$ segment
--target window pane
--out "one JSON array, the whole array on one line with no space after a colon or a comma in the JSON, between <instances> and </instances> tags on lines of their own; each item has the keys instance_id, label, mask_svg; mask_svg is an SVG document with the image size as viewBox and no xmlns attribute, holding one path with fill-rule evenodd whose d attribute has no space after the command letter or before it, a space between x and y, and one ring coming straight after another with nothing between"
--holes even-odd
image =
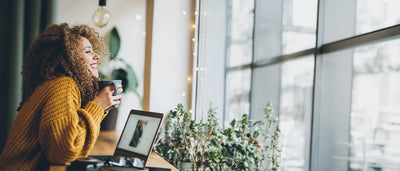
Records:
<instances>
[{"instance_id":1,"label":"window pane","mask_svg":"<svg viewBox=\"0 0 400 171\"><path fill-rule=\"evenodd\" d=\"M228 5L228 23L227 44L228 48L227 59L227 66L229 67L241 65L250 63L252 58L252 42L253 36L254 4L254 0L230 0L232 1L227 1Z\"/></svg>"},{"instance_id":2,"label":"window pane","mask_svg":"<svg viewBox=\"0 0 400 171\"><path fill-rule=\"evenodd\" d=\"M379 29L390 26L400 23L400 11L398 8L400 5L400 1L396 0L357 0L357 30L356 34L361 34Z\"/></svg>"},{"instance_id":3,"label":"window pane","mask_svg":"<svg viewBox=\"0 0 400 171\"><path fill-rule=\"evenodd\" d=\"M316 35L317 7L317 0L303 0L299 1L293 0L272 0L274 1L257 0L255 14L255 30L254 59L257 61L295 52L315 47Z\"/></svg>"},{"instance_id":4,"label":"window pane","mask_svg":"<svg viewBox=\"0 0 400 171\"><path fill-rule=\"evenodd\" d=\"M283 29L282 36L283 54L287 54L315 47L315 38L317 15L317 0L304 0L300 1L296 0L284 0L283 7Z\"/></svg>"},{"instance_id":5,"label":"window pane","mask_svg":"<svg viewBox=\"0 0 400 171\"><path fill-rule=\"evenodd\" d=\"M251 62L252 56L252 41L246 41L244 42L232 42L228 47L228 58L227 63L228 61L228 67L244 65L242 64L248 64Z\"/></svg>"},{"instance_id":6,"label":"window pane","mask_svg":"<svg viewBox=\"0 0 400 171\"><path fill-rule=\"evenodd\" d=\"M314 58L311 56L282 63L281 99L280 106L279 124L282 132L280 142L283 147L282 160L281 166L283 170L308 170L307 166L309 154L310 141L312 98L314 63Z\"/></svg>"},{"instance_id":7,"label":"window pane","mask_svg":"<svg viewBox=\"0 0 400 171\"><path fill-rule=\"evenodd\" d=\"M241 115L245 113L248 114L250 105L249 102L250 85L251 85L250 81L251 77L251 72L250 68L245 70L235 71L227 73L226 84L226 97L225 104L226 102L225 111L225 126L229 125L229 122L233 119L237 119L241 118Z\"/></svg>"},{"instance_id":8,"label":"window pane","mask_svg":"<svg viewBox=\"0 0 400 171\"><path fill-rule=\"evenodd\" d=\"M312 34L304 32L288 31L286 31L282 33L282 38L284 43L283 46L283 54L287 54L307 49L312 47L313 46L310 46L315 44L315 34Z\"/></svg>"},{"instance_id":9,"label":"window pane","mask_svg":"<svg viewBox=\"0 0 400 171\"><path fill-rule=\"evenodd\" d=\"M399 170L400 150L398 146L400 143L400 110L399 106L400 102L400 48L400 39L398 39L372 45L356 48L354 54L352 102L351 123L351 143L350 170L362 170L365 166L369 169L382 170Z\"/></svg>"},{"instance_id":10,"label":"window pane","mask_svg":"<svg viewBox=\"0 0 400 171\"><path fill-rule=\"evenodd\" d=\"M396 0L326 0L325 4L323 9L324 17L321 22L322 22L324 29L324 37L323 39L324 43L328 43L344 39L353 36L362 34L395 25L400 23L400 10L397 9L400 5L400 1Z\"/></svg>"},{"instance_id":11,"label":"window pane","mask_svg":"<svg viewBox=\"0 0 400 171\"><path fill-rule=\"evenodd\" d=\"M196 38L198 41L198 52L197 50L198 59L194 61L197 65L197 69L194 71L198 73L193 80L196 86L194 90L195 94L194 100L195 116L196 120L207 120L207 112L212 102L212 106L216 108L217 116L218 120L222 121L224 108L225 76L225 58L227 51L226 41L227 29L227 5L225 1L203 0L200 7L198 28L199 33Z\"/></svg>"}]
</instances>

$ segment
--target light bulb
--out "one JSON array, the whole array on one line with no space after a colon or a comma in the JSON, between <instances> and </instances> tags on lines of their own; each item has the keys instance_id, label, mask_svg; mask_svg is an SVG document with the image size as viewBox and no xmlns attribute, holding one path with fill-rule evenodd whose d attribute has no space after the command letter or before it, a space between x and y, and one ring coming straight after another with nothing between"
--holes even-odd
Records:
<instances>
[{"instance_id":1,"label":"light bulb","mask_svg":"<svg viewBox=\"0 0 400 171\"><path fill-rule=\"evenodd\" d=\"M109 23L110 19L111 16L109 12L106 8L106 0L99 0L99 7L94 13L92 18L94 23L99 27L103 27L107 25Z\"/></svg>"}]
</instances>

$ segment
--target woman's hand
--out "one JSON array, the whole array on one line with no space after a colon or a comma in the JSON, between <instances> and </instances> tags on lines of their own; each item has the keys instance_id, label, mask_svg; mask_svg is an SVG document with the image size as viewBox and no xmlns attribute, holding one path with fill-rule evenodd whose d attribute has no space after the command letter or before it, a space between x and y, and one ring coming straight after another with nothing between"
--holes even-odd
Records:
<instances>
[{"instance_id":1,"label":"woman's hand","mask_svg":"<svg viewBox=\"0 0 400 171\"><path fill-rule=\"evenodd\" d=\"M108 111L114 108L118 107L118 106L120 103L122 96L121 94L123 91L122 85L118 85L118 91L119 95L113 96L114 90L115 85L111 85L106 87L99 92L97 94L93 101L97 103L106 111Z\"/></svg>"}]
</instances>

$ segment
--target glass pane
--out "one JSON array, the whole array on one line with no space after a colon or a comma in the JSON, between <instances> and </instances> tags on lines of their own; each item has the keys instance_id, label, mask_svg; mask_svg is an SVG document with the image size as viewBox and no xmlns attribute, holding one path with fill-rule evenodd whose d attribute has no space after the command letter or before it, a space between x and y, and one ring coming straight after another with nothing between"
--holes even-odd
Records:
<instances>
[{"instance_id":1,"label":"glass pane","mask_svg":"<svg viewBox=\"0 0 400 171\"><path fill-rule=\"evenodd\" d=\"M284 43L283 46L283 54L288 54L294 52L296 52L307 49L313 47L310 45L315 45L315 34L305 33L293 31L286 31L282 33L282 38Z\"/></svg>"},{"instance_id":2,"label":"glass pane","mask_svg":"<svg viewBox=\"0 0 400 171\"><path fill-rule=\"evenodd\" d=\"M194 70L198 74L193 80L195 84L194 93L194 111L196 120L207 120L207 112L210 106L210 102L215 109L216 107L217 117L219 121L223 120L225 85L225 58L227 51L226 41L227 29L227 5L225 1L203 0L200 7L199 16L198 30L199 34L194 38L198 40L198 44L194 45L199 47L197 52L198 58L195 62L198 68Z\"/></svg>"},{"instance_id":3,"label":"glass pane","mask_svg":"<svg viewBox=\"0 0 400 171\"><path fill-rule=\"evenodd\" d=\"M284 0L283 7L283 21L282 44L282 53L287 54L295 52L314 47L315 45L315 38L317 15L317 0L304 0L300 1L292 0Z\"/></svg>"},{"instance_id":4,"label":"glass pane","mask_svg":"<svg viewBox=\"0 0 400 171\"><path fill-rule=\"evenodd\" d=\"M228 48L229 53L227 54L228 58L227 63L228 61L228 67L231 66L239 66L241 65L250 63L252 59L252 43L251 41L247 41L245 42L241 42L231 43Z\"/></svg>"},{"instance_id":5,"label":"glass pane","mask_svg":"<svg viewBox=\"0 0 400 171\"><path fill-rule=\"evenodd\" d=\"M270 101L272 102L273 112L273 116L279 116L280 91L281 90L281 63L270 65L262 67L253 68L252 72L251 103L251 120L262 120L265 118L264 111L266 104Z\"/></svg>"},{"instance_id":6,"label":"glass pane","mask_svg":"<svg viewBox=\"0 0 400 171\"><path fill-rule=\"evenodd\" d=\"M303 0L299 1L293 0L282 0L284 1L277 0L271 1L257 0L255 14L255 32L254 57L255 61L292 53L315 47L316 35L317 7L318 0Z\"/></svg>"},{"instance_id":7,"label":"glass pane","mask_svg":"<svg viewBox=\"0 0 400 171\"><path fill-rule=\"evenodd\" d=\"M324 36L323 41L326 43L332 42L344 39L353 36L362 34L395 25L400 23L400 10L397 9L400 5L400 1L396 0L326 0L325 3L323 11L324 11L324 18L322 19ZM340 12L337 11L340 9Z\"/></svg>"},{"instance_id":8,"label":"glass pane","mask_svg":"<svg viewBox=\"0 0 400 171\"><path fill-rule=\"evenodd\" d=\"M400 143L400 82L400 48L400 39L397 39L372 45L360 47L355 49L354 58L354 64L351 116L351 143L350 170L399 170L400 150L398 146Z\"/></svg>"},{"instance_id":9,"label":"glass pane","mask_svg":"<svg viewBox=\"0 0 400 171\"><path fill-rule=\"evenodd\" d=\"M281 129L281 133L280 142L283 147L282 159L281 166L283 170L308 170L306 167L309 155L310 139L310 132L312 105L312 99L314 63L314 58L311 56L295 60L282 63L281 97L280 104L279 124Z\"/></svg>"},{"instance_id":10,"label":"glass pane","mask_svg":"<svg viewBox=\"0 0 400 171\"><path fill-rule=\"evenodd\" d=\"M228 50L227 55L227 66L229 67L241 65L250 63L252 58L252 48L254 12L254 0L233 0L231 1L227 1L228 5L228 19L227 46Z\"/></svg>"},{"instance_id":11,"label":"glass pane","mask_svg":"<svg viewBox=\"0 0 400 171\"><path fill-rule=\"evenodd\" d=\"M361 34L379 29L390 26L400 23L400 11L398 8L400 5L400 1L396 0L357 0L357 21L356 34Z\"/></svg>"},{"instance_id":12,"label":"glass pane","mask_svg":"<svg viewBox=\"0 0 400 171\"><path fill-rule=\"evenodd\" d=\"M233 119L237 119L241 118L241 115L245 113L249 115L249 108L250 106L249 101L251 73L251 69L247 69L245 70L235 71L227 73L226 84L226 97L225 104L226 102L225 109L225 119L224 123L225 126L229 125L230 121Z\"/></svg>"}]
</instances>

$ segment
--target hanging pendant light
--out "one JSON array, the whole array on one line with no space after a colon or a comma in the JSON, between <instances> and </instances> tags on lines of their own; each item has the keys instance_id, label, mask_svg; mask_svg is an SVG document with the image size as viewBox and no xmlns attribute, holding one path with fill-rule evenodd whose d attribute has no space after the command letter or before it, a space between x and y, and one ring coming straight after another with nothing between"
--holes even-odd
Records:
<instances>
[{"instance_id":1,"label":"hanging pendant light","mask_svg":"<svg viewBox=\"0 0 400 171\"><path fill-rule=\"evenodd\" d=\"M92 18L94 23L99 27L103 27L107 25L109 23L110 19L111 16L109 12L106 8L106 0L99 0L99 7L94 13Z\"/></svg>"}]
</instances>

